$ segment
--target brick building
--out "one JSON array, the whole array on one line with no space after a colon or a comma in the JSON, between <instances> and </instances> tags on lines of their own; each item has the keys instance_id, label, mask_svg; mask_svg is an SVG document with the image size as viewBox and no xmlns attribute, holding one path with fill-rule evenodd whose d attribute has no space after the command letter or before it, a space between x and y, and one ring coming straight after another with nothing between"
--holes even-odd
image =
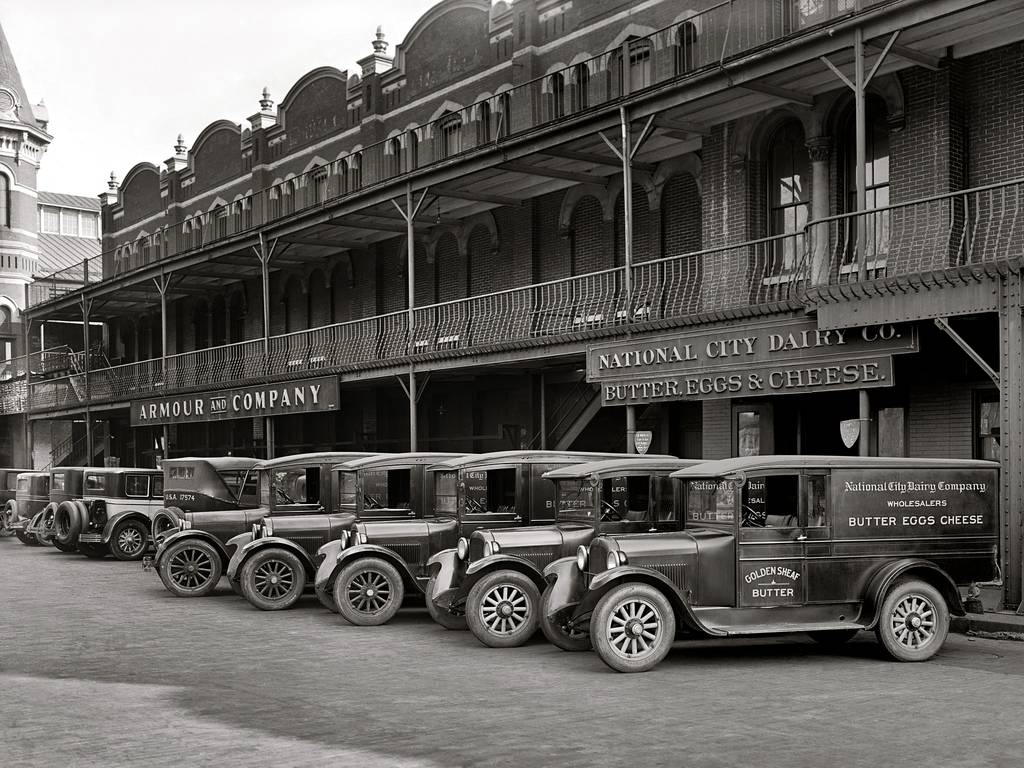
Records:
<instances>
[{"instance_id":1,"label":"brick building","mask_svg":"<svg viewBox=\"0 0 1024 768\"><path fill-rule=\"evenodd\" d=\"M734 3L594 0L443 0L428 10L392 49L380 29L355 73L324 66L304 75L277 103L266 90L245 126L215 120L188 145L181 136L163 165L140 161L102 195L103 253L85 271L103 278L81 287L81 274L55 273L32 284L28 314L43 330L54 321L85 321L79 371L48 369L30 381L27 406L37 463L52 449L47 432L64 423L92 451L140 465L164 455L231 452L261 455L324 448L491 450L516 446L626 449L633 430L650 430L656 450L706 459L753 452L983 457L1003 461L1005 601L1020 602L1023 442L1020 260L1024 243L1024 8L1009 0L738 0ZM339 398L313 402L312 392L326 379L339 383ZM32 355L48 354L31 335Z\"/></svg>"}]
</instances>

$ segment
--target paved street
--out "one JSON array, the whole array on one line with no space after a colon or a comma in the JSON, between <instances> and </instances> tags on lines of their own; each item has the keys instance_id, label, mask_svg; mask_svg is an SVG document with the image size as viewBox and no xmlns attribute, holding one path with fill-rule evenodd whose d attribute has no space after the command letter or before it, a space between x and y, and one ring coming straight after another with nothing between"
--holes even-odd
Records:
<instances>
[{"instance_id":1,"label":"paved street","mask_svg":"<svg viewBox=\"0 0 1024 768\"><path fill-rule=\"evenodd\" d=\"M609 672L593 654L566 654L539 641L513 652L484 649L467 633L447 632L432 624L423 610L408 611L386 628L351 628L308 597L288 613L260 613L224 588L216 597L189 601L172 598L139 564L89 560L4 539L0 541L0 579L5 595L0 623L0 716L5 766L112 765L532 766L536 765L795 766L869 766L908 762L933 766L1007 766L1024 764L1024 643L951 637L940 657L926 664L902 665L885 661L869 635L834 654L800 638L752 642L679 644L666 662L651 674L627 676Z\"/></svg>"}]
</instances>

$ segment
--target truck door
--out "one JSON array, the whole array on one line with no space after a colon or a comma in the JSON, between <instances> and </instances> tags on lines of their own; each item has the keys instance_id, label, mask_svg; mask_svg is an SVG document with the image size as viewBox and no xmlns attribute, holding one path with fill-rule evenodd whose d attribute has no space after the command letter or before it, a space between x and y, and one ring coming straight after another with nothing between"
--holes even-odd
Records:
<instances>
[{"instance_id":1,"label":"truck door","mask_svg":"<svg viewBox=\"0 0 1024 768\"><path fill-rule=\"evenodd\" d=\"M801 479L799 472L766 474L747 477L741 489L737 584L739 607L800 606L804 601L804 531L800 525Z\"/></svg>"}]
</instances>

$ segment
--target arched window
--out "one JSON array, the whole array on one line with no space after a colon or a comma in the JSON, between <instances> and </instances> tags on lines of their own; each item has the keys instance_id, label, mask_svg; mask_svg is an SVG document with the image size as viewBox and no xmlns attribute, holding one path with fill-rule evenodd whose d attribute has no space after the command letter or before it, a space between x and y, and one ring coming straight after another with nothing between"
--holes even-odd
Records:
<instances>
[{"instance_id":1,"label":"arched window","mask_svg":"<svg viewBox=\"0 0 1024 768\"><path fill-rule=\"evenodd\" d=\"M629 49L630 67L630 92L636 92L653 84L652 61L653 45L649 39L639 39L630 43Z\"/></svg>"},{"instance_id":2,"label":"arched window","mask_svg":"<svg viewBox=\"0 0 1024 768\"><path fill-rule=\"evenodd\" d=\"M556 119L564 116L565 94L565 86L564 77L561 72L552 73L548 78L548 112L547 119Z\"/></svg>"},{"instance_id":3,"label":"arched window","mask_svg":"<svg viewBox=\"0 0 1024 768\"><path fill-rule=\"evenodd\" d=\"M229 213L229 207L225 204L214 209L213 214L215 226L215 236L218 240L228 236Z\"/></svg>"},{"instance_id":4,"label":"arched window","mask_svg":"<svg viewBox=\"0 0 1024 768\"><path fill-rule=\"evenodd\" d=\"M677 75L689 72L699 66L697 52L697 31L695 25L691 22L684 22L677 28L676 37L676 53L675 62Z\"/></svg>"},{"instance_id":5,"label":"arched window","mask_svg":"<svg viewBox=\"0 0 1024 768\"><path fill-rule=\"evenodd\" d=\"M275 219L281 217L281 191L280 186L275 186L270 189L268 198L269 202L269 219Z\"/></svg>"},{"instance_id":6,"label":"arched window","mask_svg":"<svg viewBox=\"0 0 1024 768\"><path fill-rule=\"evenodd\" d=\"M589 67L587 63L581 63L572 68L571 95L571 108L574 113L589 108L590 72Z\"/></svg>"},{"instance_id":7,"label":"arched window","mask_svg":"<svg viewBox=\"0 0 1024 768\"><path fill-rule=\"evenodd\" d=\"M362 156L362 152L358 152L349 157L349 187L352 192L360 189L362 185L361 162Z\"/></svg>"},{"instance_id":8,"label":"arched window","mask_svg":"<svg viewBox=\"0 0 1024 768\"><path fill-rule=\"evenodd\" d=\"M152 257L151 249L152 239L150 236L139 237L137 242L137 246L139 249L141 260L139 266L151 263Z\"/></svg>"},{"instance_id":9,"label":"arched window","mask_svg":"<svg viewBox=\"0 0 1024 768\"><path fill-rule=\"evenodd\" d=\"M311 177L312 191L311 200L312 204L318 204L324 202L328 196L328 172L326 167L317 167L312 170Z\"/></svg>"},{"instance_id":10,"label":"arched window","mask_svg":"<svg viewBox=\"0 0 1024 768\"><path fill-rule=\"evenodd\" d=\"M865 210L870 211L888 206L890 201L889 138L886 107L883 100L870 94L866 99L865 174L866 189ZM865 215L865 255L868 262L878 259L884 259L889 250L890 234L890 211L884 210ZM854 113L851 108L846 121L846 134L844 138L845 170L845 211L857 212L856 161L856 130ZM853 260L859 253L860 248L847 248L847 260ZM851 225L849 236L854 245L857 228Z\"/></svg>"},{"instance_id":11,"label":"arched window","mask_svg":"<svg viewBox=\"0 0 1024 768\"><path fill-rule=\"evenodd\" d=\"M394 137L387 142L386 147L385 160L386 176L389 178L397 176L401 173L401 141L399 137Z\"/></svg>"},{"instance_id":12,"label":"arched window","mask_svg":"<svg viewBox=\"0 0 1024 768\"><path fill-rule=\"evenodd\" d=\"M295 208L295 179L284 181L281 187L281 211L282 215L288 215L294 212Z\"/></svg>"},{"instance_id":13,"label":"arched window","mask_svg":"<svg viewBox=\"0 0 1024 768\"><path fill-rule=\"evenodd\" d=\"M10 181L6 175L0 173L0 226L11 227L10 214Z\"/></svg>"},{"instance_id":14,"label":"arched window","mask_svg":"<svg viewBox=\"0 0 1024 768\"><path fill-rule=\"evenodd\" d=\"M768 235L773 236L792 235L779 240L775 246L773 272L778 273L790 272L796 266L804 228L808 221L810 206L810 161L802 126L798 120L787 120L773 134L769 144L768 161Z\"/></svg>"},{"instance_id":15,"label":"arched window","mask_svg":"<svg viewBox=\"0 0 1024 768\"><path fill-rule=\"evenodd\" d=\"M510 92L503 92L498 97L498 106L500 113L499 124L497 138L504 138L510 135L512 128L512 120L511 97Z\"/></svg>"},{"instance_id":16,"label":"arched window","mask_svg":"<svg viewBox=\"0 0 1024 768\"><path fill-rule=\"evenodd\" d=\"M417 129L413 128L406 133L408 146L407 155L407 169L412 170L418 168L418 153L419 139Z\"/></svg>"},{"instance_id":17,"label":"arched window","mask_svg":"<svg viewBox=\"0 0 1024 768\"><path fill-rule=\"evenodd\" d=\"M478 136L477 145L483 145L488 143L492 140L491 107L489 101L483 101L478 106L478 115L477 128Z\"/></svg>"},{"instance_id":18,"label":"arched window","mask_svg":"<svg viewBox=\"0 0 1024 768\"><path fill-rule=\"evenodd\" d=\"M440 118L437 124L439 140L439 157L443 159L458 155L461 151L461 136L462 122L459 115L449 112Z\"/></svg>"}]
</instances>

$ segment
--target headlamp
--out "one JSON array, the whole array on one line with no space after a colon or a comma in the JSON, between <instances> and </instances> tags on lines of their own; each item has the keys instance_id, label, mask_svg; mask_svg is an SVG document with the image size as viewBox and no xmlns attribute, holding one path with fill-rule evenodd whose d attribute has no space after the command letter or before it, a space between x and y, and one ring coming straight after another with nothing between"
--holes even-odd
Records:
<instances>
[{"instance_id":1,"label":"headlamp","mask_svg":"<svg viewBox=\"0 0 1024 768\"><path fill-rule=\"evenodd\" d=\"M576 557L576 563L578 568L581 572L585 572L588 564L589 554L588 547L581 545L577 548Z\"/></svg>"},{"instance_id":2,"label":"headlamp","mask_svg":"<svg viewBox=\"0 0 1024 768\"><path fill-rule=\"evenodd\" d=\"M350 541L350 532L347 530L343 530L339 538L340 547L343 551L349 545Z\"/></svg>"},{"instance_id":3,"label":"headlamp","mask_svg":"<svg viewBox=\"0 0 1024 768\"><path fill-rule=\"evenodd\" d=\"M469 550L469 543L467 537L460 537L458 541L456 550L458 559L463 560L467 558Z\"/></svg>"},{"instance_id":4,"label":"headlamp","mask_svg":"<svg viewBox=\"0 0 1024 768\"><path fill-rule=\"evenodd\" d=\"M608 552L606 559L606 568L609 570L626 564L626 555L620 550L612 550Z\"/></svg>"},{"instance_id":5,"label":"headlamp","mask_svg":"<svg viewBox=\"0 0 1024 768\"><path fill-rule=\"evenodd\" d=\"M254 523L252 527L252 536L253 540L259 539L262 534L262 526L258 523Z\"/></svg>"},{"instance_id":6,"label":"headlamp","mask_svg":"<svg viewBox=\"0 0 1024 768\"><path fill-rule=\"evenodd\" d=\"M359 544L366 544L368 541L368 537L364 531L357 531L355 534L355 538Z\"/></svg>"},{"instance_id":7,"label":"headlamp","mask_svg":"<svg viewBox=\"0 0 1024 768\"><path fill-rule=\"evenodd\" d=\"M270 537L274 536L274 526L272 518L264 518L262 525L263 531L266 536Z\"/></svg>"},{"instance_id":8,"label":"headlamp","mask_svg":"<svg viewBox=\"0 0 1024 768\"><path fill-rule=\"evenodd\" d=\"M492 540L485 541L483 552L484 550L484 556L487 557L498 554L500 551L500 546L496 541Z\"/></svg>"},{"instance_id":9,"label":"headlamp","mask_svg":"<svg viewBox=\"0 0 1024 768\"><path fill-rule=\"evenodd\" d=\"M183 518L179 519L179 530L183 531L188 530L192 528L192 524L190 520Z\"/></svg>"}]
</instances>

